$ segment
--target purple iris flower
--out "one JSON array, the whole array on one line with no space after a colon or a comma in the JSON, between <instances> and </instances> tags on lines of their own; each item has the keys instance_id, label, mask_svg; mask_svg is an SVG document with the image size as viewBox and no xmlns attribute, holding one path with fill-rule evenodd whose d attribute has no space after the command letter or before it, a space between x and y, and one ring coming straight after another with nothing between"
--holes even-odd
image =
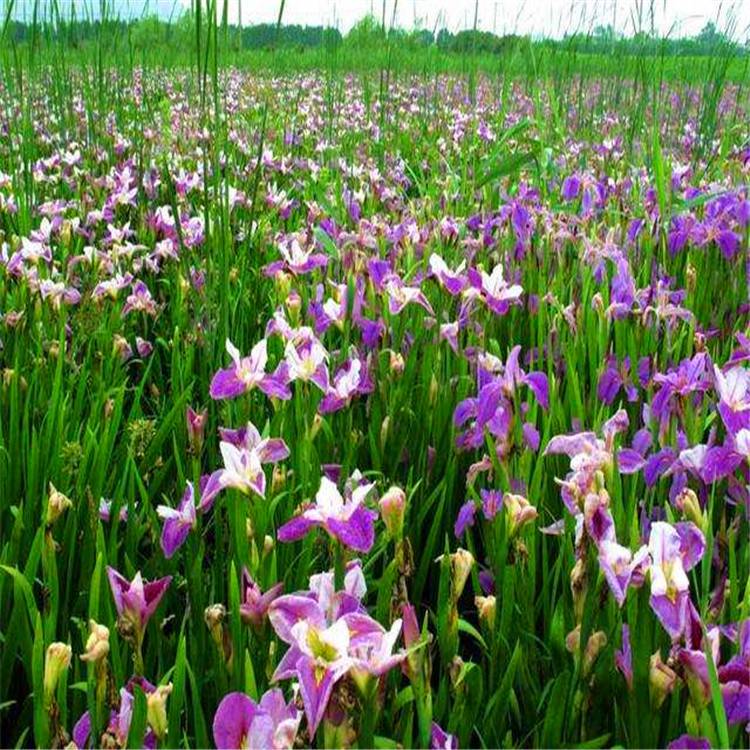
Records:
<instances>
[{"instance_id":1,"label":"purple iris flower","mask_svg":"<svg viewBox=\"0 0 750 750\"><path fill-rule=\"evenodd\" d=\"M638 398L638 391L630 376L630 357L624 357L621 367L618 363L617 358L612 355L606 359L605 369L599 379L597 389L597 395L600 401L608 405L613 404L621 389L625 391L626 396L629 402L635 402Z\"/></svg>"},{"instance_id":2,"label":"purple iris flower","mask_svg":"<svg viewBox=\"0 0 750 750\"><path fill-rule=\"evenodd\" d=\"M131 294L127 298L121 314L123 318L134 311L139 311L149 315L155 316L157 311L156 303L153 298L149 289L143 281L137 280L133 285Z\"/></svg>"},{"instance_id":3,"label":"purple iris flower","mask_svg":"<svg viewBox=\"0 0 750 750\"><path fill-rule=\"evenodd\" d=\"M285 351L285 361L287 368L287 378L290 382L299 380L305 382L310 381L325 393L329 387L328 354L325 348L309 329L299 329L293 339L287 343Z\"/></svg>"},{"instance_id":4,"label":"purple iris flower","mask_svg":"<svg viewBox=\"0 0 750 750\"><path fill-rule=\"evenodd\" d=\"M502 266L496 265L490 274L484 271L478 271L472 268L468 269L468 275L471 286L465 293L475 297L479 297L487 306L493 312L497 315L505 315L512 305L520 304L520 299L523 293L523 288L517 284L508 284L505 279Z\"/></svg>"},{"instance_id":5,"label":"purple iris flower","mask_svg":"<svg viewBox=\"0 0 750 750\"><path fill-rule=\"evenodd\" d=\"M203 512L209 509L218 493L226 488L234 488L248 495L255 494L264 499L266 487L266 478L263 464L280 462L288 457L289 451L284 440L277 438L262 438L254 425L249 421L245 428L239 431L223 430L222 435L225 439L220 442L220 449L224 462L224 468L213 472L210 476L203 491L198 510Z\"/></svg>"},{"instance_id":6,"label":"purple iris flower","mask_svg":"<svg viewBox=\"0 0 750 750\"><path fill-rule=\"evenodd\" d=\"M738 635L739 651L724 665L718 665L720 654L719 644L720 632L719 628L708 629L707 636L713 659L717 666L717 675L728 723L732 725L750 723L750 620L745 620L741 625ZM688 648L678 648L677 659L683 666L691 693L699 702L709 702L711 695L711 685L706 655L701 646L701 632L697 631L697 636L688 643Z\"/></svg>"},{"instance_id":7,"label":"purple iris flower","mask_svg":"<svg viewBox=\"0 0 750 750\"><path fill-rule=\"evenodd\" d=\"M701 470L701 475L705 482L711 484L734 473L740 466L750 462L750 429L742 428L725 445L711 447L706 452Z\"/></svg>"},{"instance_id":8,"label":"purple iris flower","mask_svg":"<svg viewBox=\"0 0 750 750\"><path fill-rule=\"evenodd\" d=\"M623 432L628 428L629 420L626 412L622 408L602 426L603 440L591 431L553 436L545 448L544 455L564 454L570 457L570 470L564 480L557 480L561 487L561 496L568 510L575 516L580 515L587 496L593 492L596 474L612 464L613 460L614 440L617 434Z\"/></svg>"},{"instance_id":9,"label":"purple iris flower","mask_svg":"<svg viewBox=\"0 0 750 750\"><path fill-rule=\"evenodd\" d=\"M686 573L701 559L705 550L705 540L701 531L693 523L684 523L673 526L665 522L655 522L651 526L648 548L651 559L651 593L650 604L665 629L672 638L677 638L684 633L688 623L690 602L689 583Z\"/></svg>"},{"instance_id":10,"label":"purple iris flower","mask_svg":"<svg viewBox=\"0 0 750 750\"><path fill-rule=\"evenodd\" d=\"M448 293L452 296L456 296L462 292L466 287L468 282L465 272L465 260L454 270L450 269L445 261L440 255L433 253L429 259L430 271Z\"/></svg>"},{"instance_id":11,"label":"purple iris flower","mask_svg":"<svg viewBox=\"0 0 750 750\"><path fill-rule=\"evenodd\" d=\"M277 273L285 270L297 275L307 274L318 268L325 268L328 263L328 256L322 253L316 253L314 246L303 249L296 237L290 240L282 242L277 246L283 259L270 264L264 268L264 275L273 276Z\"/></svg>"},{"instance_id":12,"label":"purple iris flower","mask_svg":"<svg viewBox=\"0 0 750 750\"><path fill-rule=\"evenodd\" d=\"M508 449L514 410L513 400L518 387L522 385L527 386L534 394L540 405L546 410L549 406L549 387L546 374L539 371L526 373L519 365L520 345L511 350L505 363L490 355L480 355L480 364L477 371L478 395L461 401L457 406L454 413L454 423L457 428L469 423L468 429L457 435L456 442L459 449L478 448L484 444L486 428L498 441L497 448L499 454L504 454ZM525 434L533 445L535 441L527 428Z\"/></svg>"},{"instance_id":13,"label":"purple iris flower","mask_svg":"<svg viewBox=\"0 0 750 750\"><path fill-rule=\"evenodd\" d=\"M240 608L240 614L243 621L259 628L263 625L268 614L268 610L272 602L279 597L283 588L283 583L275 584L264 593L251 576L247 568L243 568L242 577L242 592Z\"/></svg>"},{"instance_id":14,"label":"purple iris flower","mask_svg":"<svg viewBox=\"0 0 750 750\"><path fill-rule=\"evenodd\" d=\"M667 750L711 750L711 744L705 737L696 737L688 734L684 734L672 741L667 746Z\"/></svg>"},{"instance_id":15,"label":"purple iris flower","mask_svg":"<svg viewBox=\"0 0 750 750\"><path fill-rule=\"evenodd\" d=\"M254 346L249 356L242 358L238 350L228 338L226 344L226 349L233 361L233 367L219 370L214 376L210 385L210 396L215 400L234 398L247 392L257 387L268 396L283 399L289 399L291 394L285 380L279 373L267 374L265 370L268 361L267 350L267 342L264 338Z\"/></svg>"},{"instance_id":16,"label":"purple iris flower","mask_svg":"<svg viewBox=\"0 0 750 750\"><path fill-rule=\"evenodd\" d=\"M354 396L372 393L374 386L368 368L366 360L362 358L356 353L340 367L334 375L333 382L328 388L318 407L318 411L322 414L334 413L348 406Z\"/></svg>"},{"instance_id":17,"label":"purple iris flower","mask_svg":"<svg viewBox=\"0 0 750 750\"><path fill-rule=\"evenodd\" d=\"M698 353L691 359L684 359L676 369L671 370L665 374L660 373L654 374L653 382L660 387L654 398L651 407L654 415L661 420L662 425L666 424L671 413L677 409L679 399L685 399L694 397L708 390L710 386L708 375L708 356L704 353Z\"/></svg>"},{"instance_id":18,"label":"purple iris flower","mask_svg":"<svg viewBox=\"0 0 750 750\"><path fill-rule=\"evenodd\" d=\"M244 693L236 692L227 694L220 703L214 716L213 731L215 745L220 750L231 750L242 748L249 750L290 750L294 745L302 715L292 702L287 704L281 690L274 689L265 693L258 704Z\"/></svg>"},{"instance_id":19,"label":"purple iris flower","mask_svg":"<svg viewBox=\"0 0 750 750\"><path fill-rule=\"evenodd\" d=\"M714 366L716 389L719 399L718 411L729 433L735 434L744 428L750 428L750 370L742 366L736 366L724 372L718 367Z\"/></svg>"},{"instance_id":20,"label":"purple iris flower","mask_svg":"<svg viewBox=\"0 0 750 750\"><path fill-rule=\"evenodd\" d=\"M579 196L581 189L581 180L577 174L572 174L563 181L561 193L564 200L567 201L571 201L575 199Z\"/></svg>"},{"instance_id":21,"label":"purple iris flower","mask_svg":"<svg viewBox=\"0 0 750 750\"><path fill-rule=\"evenodd\" d=\"M401 278L395 274L390 273L383 283L383 287L389 298L389 310L392 315L396 315L402 312L405 307L409 304L417 304L424 308L430 315L434 315L434 311L426 297L419 287L405 285Z\"/></svg>"},{"instance_id":22,"label":"purple iris flower","mask_svg":"<svg viewBox=\"0 0 750 750\"><path fill-rule=\"evenodd\" d=\"M605 540L598 547L598 555L599 563L612 593L620 608L624 604L628 588L632 584L638 584L643 582L643 572L648 563L648 550L644 545L633 555L629 549L619 544L615 541Z\"/></svg>"},{"instance_id":23,"label":"purple iris flower","mask_svg":"<svg viewBox=\"0 0 750 750\"><path fill-rule=\"evenodd\" d=\"M455 736L444 731L437 723L433 722L431 728L431 735L430 746L431 750L458 750L458 741Z\"/></svg>"},{"instance_id":24,"label":"purple iris flower","mask_svg":"<svg viewBox=\"0 0 750 750\"><path fill-rule=\"evenodd\" d=\"M126 747L131 724L134 705L133 689L136 683L146 694L154 692L155 687L143 679L131 681L119 691L120 701L119 709L110 713L106 733L112 736L117 742L119 747ZM98 747L101 739L91 737L91 717L87 710L75 724L72 733L73 741L78 748ZM157 737L149 727L145 733L142 747L146 750L154 750L157 746Z\"/></svg>"},{"instance_id":25,"label":"purple iris flower","mask_svg":"<svg viewBox=\"0 0 750 750\"><path fill-rule=\"evenodd\" d=\"M296 678L299 682L310 734L314 734L324 714L336 683L352 669L353 676L361 678L370 675L378 677L394 666L403 658L403 654L392 654L402 621L396 620L389 632L364 612L359 601L364 592L364 582L360 566L356 564L349 567L345 579L345 592L334 592L332 572L311 577L311 591L278 597L269 607L269 618L278 637L290 647L279 663L273 676L274 680Z\"/></svg>"},{"instance_id":26,"label":"purple iris flower","mask_svg":"<svg viewBox=\"0 0 750 750\"><path fill-rule=\"evenodd\" d=\"M622 646L620 650L615 651L615 664L622 674L625 679L629 689L633 688L633 677L632 656L629 626L626 624L622 624Z\"/></svg>"},{"instance_id":27,"label":"purple iris flower","mask_svg":"<svg viewBox=\"0 0 750 750\"><path fill-rule=\"evenodd\" d=\"M323 476L314 503L297 516L282 526L276 535L281 542L289 542L299 540L315 527L321 527L347 547L360 552L368 552L374 544L374 521L378 514L365 507L364 500L373 488L374 484L362 484L352 489L345 501L333 481Z\"/></svg>"},{"instance_id":28,"label":"purple iris flower","mask_svg":"<svg viewBox=\"0 0 750 750\"><path fill-rule=\"evenodd\" d=\"M148 621L154 613L171 582L172 576L167 576L151 582L144 581L139 571L130 583L118 572L113 567L107 566L107 573L115 604L118 615L128 621L135 629L137 638L142 636Z\"/></svg>"},{"instance_id":29,"label":"purple iris flower","mask_svg":"<svg viewBox=\"0 0 750 750\"><path fill-rule=\"evenodd\" d=\"M475 521L475 516L477 507L473 500L468 500L460 507L454 526L454 534L458 539L463 535L467 528L474 525Z\"/></svg>"},{"instance_id":30,"label":"purple iris flower","mask_svg":"<svg viewBox=\"0 0 750 750\"><path fill-rule=\"evenodd\" d=\"M195 527L197 520L195 497L193 483L188 481L186 488L180 503L176 509L165 505L159 505L156 510L159 517L164 520L161 538L161 547L166 558L170 559L184 543L190 532Z\"/></svg>"}]
</instances>

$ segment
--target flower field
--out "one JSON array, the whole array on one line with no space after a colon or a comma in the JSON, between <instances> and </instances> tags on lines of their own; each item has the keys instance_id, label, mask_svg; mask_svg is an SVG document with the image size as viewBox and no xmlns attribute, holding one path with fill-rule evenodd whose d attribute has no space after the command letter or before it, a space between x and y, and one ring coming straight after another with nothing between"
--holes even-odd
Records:
<instances>
[{"instance_id":1,"label":"flower field","mask_svg":"<svg viewBox=\"0 0 750 750\"><path fill-rule=\"evenodd\" d=\"M79 747L747 747L750 727L750 195L750 101L742 84L575 76L561 82L477 74L277 73L210 64L211 30L198 67L36 65L0 80L0 746Z\"/></svg>"}]
</instances>

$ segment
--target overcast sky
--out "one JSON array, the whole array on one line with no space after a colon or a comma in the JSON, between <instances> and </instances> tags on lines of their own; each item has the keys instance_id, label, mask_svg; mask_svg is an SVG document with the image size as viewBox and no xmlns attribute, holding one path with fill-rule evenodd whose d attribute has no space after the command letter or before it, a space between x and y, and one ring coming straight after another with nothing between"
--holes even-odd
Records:
<instances>
[{"instance_id":1,"label":"overcast sky","mask_svg":"<svg viewBox=\"0 0 750 750\"><path fill-rule=\"evenodd\" d=\"M611 24L621 31L631 33L638 28L638 6L642 8L642 29L650 30L649 8L653 3L655 30L662 35L683 36L695 35L710 20L717 21L720 29L725 29L730 14L736 19L736 36L744 41L748 36L750 25L750 0L623 0L478 0L478 27L501 34L510 32L558 37L576 30L588 31L598 24ZM286 0L283 22L307 25L335 25L344 33L357 21L370 12L380 18L383 0ZM473 26L475 0L397 0L396 24L407 29L418 25L429 29L445 27L454 31ZM280 0L227 0L231 22L236 22L240 8L244 24L275 22ZM119 15L141 16L144 6L168 19L174 9L190 6L190 0L107 0ZM85 4L90 8L98 9L100 0L57 0L63 9L73 3L78 10ZM35 0L16 0L16 10L29 12ZM389 25L393 14L394 0L386 0L386 15ZM8 0L0 0L0 8L7 7ZM42 8L52 0L39 0ZM217 0L217 5L222 8L224 0Z\"/></svg>"},{"instance_id":2,"label":"overcast sky","mask_svg":"<svg viewBox=\"0 0 750 750\"><path fill-rule=\"evenodd\" d=\"M585 31L598 24L612 24L622 31L633 32L638 5L642 6L645 30L650 30L649 9L652 0L478 0L478 24L480 28L499 33L515 32L558 36L579 28ZM750 0L732 0L722 3L718 0L653 0L656 30L663 34L694 35L710 20L719 19L719 27L724 29L729 11L737 18L740 36L744 40L750 21ZM284 22L312 25L335 23L343 32L358 20L371 11L380 18L382 12L382 0L286 0ZM408 28L418 23L427 28L444 27L454 30L473 26L475 0L398 0L396 24ZM278 0L228 0L230 17L235 19L241 6L243 23L274 22L278 11ZM394 0L386 0L386 15L389 23L393 12ZM190 0L180 0L188 6Z\"/></svg>"}]
</instances>

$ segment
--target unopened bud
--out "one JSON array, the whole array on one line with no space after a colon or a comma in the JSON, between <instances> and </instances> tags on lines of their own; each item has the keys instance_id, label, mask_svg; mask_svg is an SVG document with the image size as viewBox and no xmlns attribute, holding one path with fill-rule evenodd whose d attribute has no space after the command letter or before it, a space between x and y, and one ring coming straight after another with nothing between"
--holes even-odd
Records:
<instances>
[{"instance_id":1,"label":"unopened bud","mask_svg":"<svg viewBox=\"0 0 750 750\"><path fill-rule=\"evenodd\" d=\"M273 469L271 486L273 495L276 495L282 491L286 482L286 471L280 464L276 464Z\"/></svg>"},{"instance_id":2,"label":"unopened bud","mask_svg":"<svg viewBox=\"0 0 750 750\"><path fill-rule=\"evenodd\" d=\"M473 555L467 550L460 548L455 552L449 555L451 567L452 581L452 592L454 601L457 601L460 597L472 568L474 561ZM442 554L437 560L443 560Z\"/></svg>"},{"instance_id":3,"label":"unopened bud","mask_svg":"<svg viewBox=\"0 0 750 750\"><path fill-rule=\"evenodd\" d=\"M197 412L188 405L186 413L186 422L188 438L191 449L195 455L199 454L203 444L208 414L206 409Z\"/></svg>"},{"instance_id":4,"label":"unopened bud","mask_svg":"<svg viewBox=\"0 0 750 750\"><path fill-rule=\"evenodd\" d=\"M434 405L437 400L439 389L439 384L437 379L433 373L431 378L429 392L429 401L430 405Z\"/></svg>"},{"instance_id":5,"label":"unopened bud","mask_svg":"<svg viewBox=\"0 0 750 750\"><path fill-rule=\"evenodd\" d=\"M381 424L380 435L380 440L381 450L385 446L388 436L390 428L390 416L386 415L383 419Z\"/></svg>"},{"instance_id":6,"label":"unopened bud","mask_svg":"<svg viewBox=\"0 0 750 750\"><path fill-rule=\"evenodd\" d=\"M390 361L389 363L390 371L393 375L400 376L404 371L405 365L403 357L399 352L391 351L390 354Z\"/></svg>"},{"instance_id":7,"label":"unopened bud","mask_svg":"<svg viewBox=\"0 0 750 750\"><path fill-rule=\"evenodd\" d=\"M269 555L273 550L275 545L275 541L273 537L269 535L265 535L263 545L263 556L265 557Z\"/></svg>"},{"instance_id":8,"label":"unopened bud","mask_svg":"<svg viewBox=\"0 0 750 750\"><path fill-rule=\"evenodd\" d=\"M686 282L686 291L691 292L695 290L697 278L697 272L695 267L692 263L688 262L686 266L685 272Z\"/></svg>"},{"instance_id":9,"label":"unopened bud","mask_svg":"<svg viewBox=\"0 0 750 750\"><path fill-rule=\"evenodd\" d=\"M379 507L382 519L391 538L398 539L402 538L403 531L406 501L406 494L402 489L396 486L392 486L381 498L379 502Z\"/></svg>"},{"instance_id":10,"label":"unopened bud","mask_svg":"<svg viewBox=\"0 0 750 750\"><path fill-rule=\"evenodd\" d=\"M477 608L479 619L481 621L486 622L490 630L494 629L496 610L496 598L493 594L489 596L475 596L475 605Z\"/></svg>"},{"instance_id":11,"label":"unopened bud","mask_svg":"<svg viewBox=\"0 0 750 750\"><path fill-rule=\"evenodd\" d=\"M67 644L59 642L53 642L47 649L45 661L43 683L45 699L49 702L53 698L60 678L64 671L69 667L72 655L72 648Z\"/></svg>"},{"instance_id":12,"label":"unopened bud","mask_svg":"<svg viewBox=\"0 0 750 750\"><path fill-rule=\"evenodd\" d=\"M584 674L588 674L593 666L602 650L607 645L607 635L602 631L596 631L589 637L584 655L583 664L583 668Z\"/></svg>"},{"instance_id":13,"label":"unopened bud","mask_svg":"<svg viewBox=\"0 0 750 750\"><path fill-rule=\"evenodd\" d=\"M656 651L650 658L649 669L649 683L651 704L654 709L659 709L664 702L667 696L671 693L675 686L677 681L677 676L674 670L662 661L660 652Z\"/></svg>"},{"instance_id":14,"label":"unopened bud","mask_svg":"<svg viewBox=\"0 0 750 750\"><path fill-rule=\"evenodd\" d=\"M684 515L687 519L691 521L702 530L705 528L706 522L700 503L696 494L691 488L686 488L679 492L675 500L675 505Z\"/></svg>"},{"instance_id":15,"label":"unopened bud","mask_svg":"<svg viewBox=\"0 0 750 750\"><path fill-rule=\"evenodd\" d=\"M323 417L318 413L316 413L313 418L312 423L310 430L310 439L314 440L320 430L323 423Z\"/></svg>"},{"instance_id":16,"label":"unopened bud","mask_svg":"<svg viewBox=\"0 0 750 750\"><path fill-rule=\"evenodd\" d=\"M524 525L534 520L538 514L536 508L530 504L524 496L511 493L505 493L503 497L503 502L508 512L508 531L511 536Z\"/></svg>"},{"instance_id":17,"label":"unopened bud","mask_svg":"<svg viewBox=\"0 0 750 750\"><path fill-rule=\"evenodd\" d=\"M147 717L148 723L158 740L165 737L167 733L168 724L166 708L167 699L173 689L172 682L165 685L160 685L152 692L147 695Z\"/></svg>"},{"instance_id":18,"label":"unopened bud","mask_svg":"<svg viewBox=\"0 0 750 750\"><path fill-rule=\"evenodd\" d=\"M65 495L57 490L51 482L49 484L49 490L46 517L46 522L48 526L52 525L64 512L72 506L72 501Z\"/></svg>"},{"instance_id":19,"label":"unopened bud","mask_svg":"<svg viewBox=\"0 0 750 750\"><path fill-rule=\"evenodd\" d=\"M109 652L109 630L106 626L96 623L92 618L89 622L89 629L90 633L85 646L85 651L80 657L82 661L95 663L100 661L105 658Z\"/></svg>"}]
</instances>

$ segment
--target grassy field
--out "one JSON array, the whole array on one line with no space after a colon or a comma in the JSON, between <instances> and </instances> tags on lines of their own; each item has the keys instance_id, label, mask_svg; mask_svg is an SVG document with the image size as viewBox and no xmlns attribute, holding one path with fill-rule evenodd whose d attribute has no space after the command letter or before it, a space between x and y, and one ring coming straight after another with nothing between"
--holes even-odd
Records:
<instances>
[{"instance_id":1,"label":"grassy field","mask_svg":"<svg viewBox=\"0 0 750 750\"><path fill-rule=\"evenodd\" d=\"M711 57L594 56L537 43L498 58L409 49L385 37L378 46L236 52L228 28L203 7L187 47L107 37L73 48L68 37L39 24L29 42L2 41L0 93L0 746L104 747L747 747L750 718L750 242L748 60L720 49Z\"/></svg>"}]
</instances>

